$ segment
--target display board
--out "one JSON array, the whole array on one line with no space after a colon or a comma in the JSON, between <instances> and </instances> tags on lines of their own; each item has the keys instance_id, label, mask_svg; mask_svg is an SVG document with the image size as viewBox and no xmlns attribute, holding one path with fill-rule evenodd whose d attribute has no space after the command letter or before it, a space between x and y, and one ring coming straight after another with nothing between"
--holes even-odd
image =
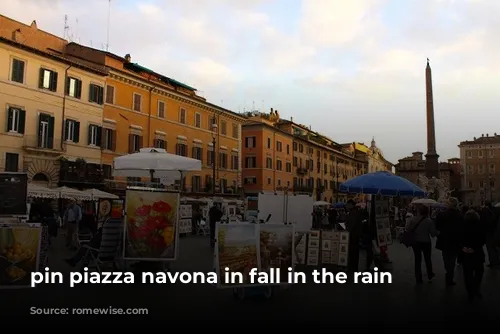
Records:
<instances>
[{"instance_id":1,"label":"display board","mask_svg":"<svg viewBox=\"0 0 500 334\"><path fill-rule=\"evenodd\" d=\"M377 236L377 242L380 247L386 246L392 244L392 236L390 222L390 210L389 212L390 204L388 198L381 196L376 196L375 203L375 213Z\"/></svg>"},{"instance_id":2,"label":"display board","mask_svg":"<svg viewBox=\"0 0 500 334\"><path fill-rule=\"evenodd\" d=\"M287 284L288 267L294 267L295 252L294 251L294 226L282 224L254 224L250 223L224 224L218 223L216 229L216 249L215 266L219 279L218 288L233 288L236 286L242 287L251 285L248 274L252 268L256 268L260 271L264 271L268 272L273 268L280 268L280 284ZM237 285L225 282L224 275L226 266L232 272L238 272L244 274L245 282Z\"/></svg>"},{"instance_id":3,"label":"display board","mask_svg":"<svg viewBox=\"0 0 500 334\"><path fill-rule=\"evenodd\" d=\"M192 217L193 213L192 206L191 204L181 204L179 210L179 233L183 234L192 233Z\"/></svg>"},{"instance_id":4,"label":"display board","mask_svg":"<svg viewBox=\"0 0 500 334\"><path fill-rule=\"evenodd\" d=\"M258 200L258 220L266 220L269 214L271 214L270 223L284 223L284 222L293 224L296 230L310 230L312 227L313 197L308 195L298 195L266 194L260 193Z\"/></svg>"},{"instance_id":5,"label":"display board","mask_svg":"<svg viewBox=\"0 0 500 334\"><path fill-rule=\"evenodd\" d=\"M309 266L316 266L319 264L320 252L320 231L310 231L308 234L308 241L307 260L306 264Z\"/></svg>"},{"instance_id":6,"label":"display board","mask_svg":"<svg viewBox=\"0 0 500 334\"><path fill-rule=\"evenodd\" d=\"M320 264L327 265L347 266L348 262L349 238L349 232L327 231L311 231L307 232L296 232L295 235L302 235L307 236L307 249L305 263L309 266L316 266Z\"/></svg>"},{"instance_id":7,"label":"display board","mask_svg":"<svg viewBox=\"0 0 500 334\"><path fill-rule=\"evenodd\" d=\"M158 191L127 190L126 195L126 210L123 254L124 258L129 260L152 261L171 261L176 259L178 250L178 239L179 231L178 227L179 215L179 193Z\"/></svg>"},{"instance_id":8,"label":"display board","mask_svg":"<svg viewBox=\"0 0 500 334\"><path fill-rule=\"evenodd\" d=\"M306 264L307 252L306 254L307 248L307 234L309 234L305 231L295 231L294 246L295 255L294 258L294 262L295 264L304 265Z\"/></svg>"},{"instance_id":9,"label":"display board","mask_svg":"<svg viewBox=\"0 0 500 334\"><path fill-rule=\"evenodd\" d=\"M8 216L27 215L27 185L28 185L26 173L0 173L0 216Z\"/></svg>"},{"instance_id":10,"label":"display board","mask_svg":"<svg viewBox=\"0 0 500 334\"><path fill-rule=\"evenodd\" d=\"M39 266L42 231L41 227L19 226L0 226L0 288L27 288L31 287L31 272L39 272Z\"/></svg>"}]
</instances>

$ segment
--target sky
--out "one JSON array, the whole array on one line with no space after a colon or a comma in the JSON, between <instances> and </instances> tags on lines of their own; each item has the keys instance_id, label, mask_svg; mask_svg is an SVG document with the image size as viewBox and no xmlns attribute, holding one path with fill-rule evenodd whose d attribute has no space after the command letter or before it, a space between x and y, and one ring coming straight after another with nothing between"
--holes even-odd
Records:
<instances>
[{"instance_id":1,"label":"sky","mask_svg":"<svg viewBox=\"0 0 500 334\"><path fill-rule=\"evenodd\" d=\"M496 91L500 85L500 0L183 0L111 0L108 42L108 0L2 0L2 14L28 24L35 19L39 28L60 36L64 35L64 15L68 16L68 39L103 50L109 45L109 51L122 56L128 53L135 62L194 87L209 101L237 112L278 109L281 117L306 125L340 143L363 142L369 145L373 136L388 160L394 162L416 151L426 152L425 58L430 58L433 80L437 151L441 160L459 156L458 144L462 141L500 131L495 125L500 123L500 95Z\"/></svg>"}]
</instances>

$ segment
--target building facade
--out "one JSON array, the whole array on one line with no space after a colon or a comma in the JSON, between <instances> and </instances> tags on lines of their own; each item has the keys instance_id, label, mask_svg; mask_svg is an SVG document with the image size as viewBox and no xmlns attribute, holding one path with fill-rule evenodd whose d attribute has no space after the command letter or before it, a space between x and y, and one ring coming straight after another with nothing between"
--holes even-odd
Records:
<instances>
[{"instance_id":1,"label":"building facade","mask_svg":"<svg viewBox=\"0 0 500 334\"><path fill-rule=\"evenodd\" d=\"M395 166L396 175L400 176L421 187L426 187L422 180L425 180L426 174L426 163L423 152L413 152L411 156L399 159L397 164ZM452 158L445 162L439 162L439 178L447 189L452 193L449 194L455 197L459 195L460 187L460 160L456 158Z\"/></svg>"},{"instance_id":2,"label":"building facade","mask_svg":"<svg viewBox=\"0 0 500 334\"><path fill-rule=\"evenodd\" d=\"M103 107L91 101L88 97L93 85L104 85L106 73L105 69L79 62L64 54L64 40L39 30L34 21L29 27L0 15L0 69L0 102L5 116L0 118L0 146L2 162L0 167L4 171L24 171L28 173L29 180L53 187L60 185L72 185L80 181L88 183L87 189L102 180L100 167L101 161L101 150L96 141L96 129L102 126ZM75 166L86 167L75 170Z\"/></svg>"},{"instance_id":3,"label":"building facade","mask_svg":"<svg viewBox=\"0 0 500 334\"><path fill-rule=\"evenodd\" d=\"M250 178L244 182L245 194L255 194L261 191L280 191L287 189L296 193L306 193L313 194L316 199L329 202L345 201L348 196L337 192L338 185L355 176L366 173L366 163L356 157L354 153L347 150L340 145L302 125L286 120L279 119L279 112L272 109L269 114L254 112L248 114L249 122L244 125L243 132L244 153L243 158L245 162L243 176ZM255 137L255 147L246 147L254 144ZM253 162L255 157L256 164L254 168Z\"/></svg>"},{"instance_id":4,"label":"building facade","mask_svg":"<svg viewBox=\"0 0 500 334\"><path fill-rule=\"evenodd\" d=\"M479 205L485 200L490 200L494 202L500 201L500 194L496 189L497 182L500 182L500 136L495 133L493 136L487 134L477 138L474 136L473 140L461 142L458 146L460 149L460 156L462 193L462 201L468 205Z\"/></svg>"},{"instance_id":5,"label":"building facade","mask_svg":"<svg viewBox=\"0 0 500 334\"><path fill-rule=\"evenodd\" d=\"M343 147L353 153L358 160L366 161L367 173L371 173L381 171L385 171L392 172L394 166L390 161L386 160L381 149L377 147L374 138L371 142L370 148L363 143L355 143L343 144Z\"/></svg>"},{"instance_id":6,"label":"building facade","mask_svg":"<svg viewBox=\"0 0 500 334\"><path fill-rule=\"evenodd\" d=\"M241 186L241 126L245 118L235 113L212 104L196 94L195 89L133 62L130 54L123 57L70 42L67 53L73 56L106 67L109 73L105 86L96 91L98 101L104 106L104 114L101 141L103 163L110 170L114 158L121 155L137 152L140 148L149 147L164 148L170 153L202 160L203 169L201 172L193 172L186 175L182 189L188 193L211 193L214 183L218 194L236 194ZM129 184L140 180L130 178L126 181L118 179L108 183L114 187L122 188ZM214 150L216 159L216 182L212 181ZM215 138L216 148L212 147Z\"/></svg>"}]
</instances>

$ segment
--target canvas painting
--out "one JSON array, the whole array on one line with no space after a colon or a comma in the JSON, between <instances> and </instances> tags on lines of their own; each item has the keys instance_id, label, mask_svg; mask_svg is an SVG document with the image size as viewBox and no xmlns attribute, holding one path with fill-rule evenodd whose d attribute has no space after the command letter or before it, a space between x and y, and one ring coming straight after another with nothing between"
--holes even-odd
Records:
<instances>
[{"instance_id":1,"label":"canvas painting","mask_svg":"<svg viewBox=\"0 0 500 334\"><path fill-rule=\"evenodd\" d=\"M321 245L322 243L322 245L321 249L325 251L329 251L331 248L332 241L330 240L322 240Z\"/></svg>"},{"instance_id":2,"label":"canvas painting","mask_svg":"<svg viewBox=\"0 0 500 334\"><path fill-rule=\"evenodd\" d=\"M335 232L334 231L332 240L335 241L339 241L340 239L340 232Z\"/></svg>"},{"instance_id":3,"label":"canvas painting","mask_svg":"<svg viewBox=\"0 0 500 334\"><path fill-rule=\"evenodd\" d=\"M347 254L348 250L348 248L347 244L340 244L339 250L339 254Z\"/></svg>"},{"instance_id":4,"label":"canvas painting","mask_svg":"<svg viewBox=\"0 0 500 334\"><path fill-rule=\"evenodd\" d=\"M317 239L309 239L308 246L310 248L319 248L320 244L320 242L319 238Z\"/></svg>"},{"instance_id":5,"label":"canvas painting","mask_svg":"<svg viewBox=\"0 0 500 334\"><path fill-rule=\"evenodd\" d=\"M338 252L339 248L339 242L333 242L332 240L331 247L331 251L334 252Z\"/></svg>"},{"instance_id":6,"label":"canvas painting","mask_svg":"<svg viewBox=\"0 0 500 334\"><path fill-rule=\"evenodd\" d=\"M325 240L333 240L334 238L334 232L332 231L323 231L322 234L322 239Z\"/></svg>"},{"instance_id":7,"label":"canvas painting","mask_svg":"<svg viewBox=\"0 0 500 334\"><path fill-rule=\"evenodd\" d=\"M319 254L319 249L315 248L310 248L308 251L308 257L317 257Z\"/></svg>"},{"instance_id":8,"label":"canvas painting","mask_svg":"<svg viewBox=\"0 0 500 334\"><path fill-rule=\"evenodd\" d=\"M310 241L312 238L313 240L316 239L320 239L320 231L310 231L309 233L309 237Z\"/></svg>"},{"instance_id":9,"label":"canvas painting","mask_svg":"<svg viewBox=\"0 0 500 334\"><path fill-rule=\"evenodd\" d=\"M347 266L347 256L348 255L340 254L338 260L338 265L341 266Z\"/></svg>"},{"instance_id":10,"label":"canvas painting","mask_svg":"<svg viewBox=\"0 0 500 334\"><path fill-rule=\"evenodd\" d=\"M308 257L307 261L307 265L310 266L317 266L318 264L318 257Z\"/></svg>"},{"instance_id":11,"label":"canvas painting","mask_svg":"<svg viewBox=\"0 0 500 334\"><path fill-rule=\"evenodd\" d=\"M340 235L340 242L343 243L348 243L349 241L349 232L341 232Z\"/></svg>"},{"instance_id":12,"label":"canvas painting","mask_svg":"<svg viewBox=\"0 0 500 334\"><path fill-rule=\"evenodd\" d=\"M263 271L268 271L272 268L279 268L281 275L281 282L286 282L287 280L288 268L293 268L294 263L293 259L294 255L294 225L275 224L264 224L259 225L260 245L260 269Z\"/></svg>"}]
</instances>

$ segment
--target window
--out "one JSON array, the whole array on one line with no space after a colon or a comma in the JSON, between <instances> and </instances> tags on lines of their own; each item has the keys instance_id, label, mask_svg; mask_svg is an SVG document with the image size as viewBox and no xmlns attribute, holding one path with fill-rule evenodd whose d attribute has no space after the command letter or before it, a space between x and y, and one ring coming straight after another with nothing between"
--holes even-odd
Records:
<instances>
[{"instance_id":1,"label":"window","mask_svg":"<svg viewBox=\"0 0 500 334\"><path fill-rule=\"evenodd\" d=\"M192 177L192 192L200 192L201 190L201 176L197 175L196 175Z\"/></svg>"},{"instance_id":2,"label":"window","mask_svg":"<svg viewBox=\"0 0 500 334\"><path fill-rule=\"evenodd\" d=\"M101 142L102 128L99 126L91 124L88 129L88 145L97 146L101 146Z\"/></svg>"},{"instance_id":3,"label":"window","mask_svg":"<svg viewBox=\"0 0 500 334\"><path fill-rule=\"evenodd\" d=\"M12 62L11 77L11 81L13 81L19 83L24 83L24 79L25 63L24 61L17 59L13 59Z\"/></svg>"},{"instance_id":4,"label":"window","mask_svg":"<svg viewBox=\"0 0 500 334\"><path fill-rule=\"evenodd\" d=\"M73 97L79 99L81 98L82 82L81 80L72 77L68 77L66 81L66 83L65 94L71 97Z\"/></svg>"},{"instance_id":5,"label":"window","mask_svg":"<svg viewBox=\"0 0 500 334\"><path fill-rule=\"evenodd\" d=\"M299 145L298 149L300 153L304 153L303 152L304 149L303 144L299 144Z\"/></svg>"},{"instance_id":6,"label":"window","mask_svg":"<svg viewBox=\"0 0 500 334\"><path fill-rule=\"evenodd\" d=\"M267 148L270 149L271 149L271 138L267 138Z\"/></svg>"},{"instance_id":7,"label":"window","mask_svg":"<svg viewBox=\"0 0 500 334\"><path fill-rule=\"evenodd\" d=\"M468 188L471 189L473 188L473 182L472 181L468 181Z\"/></svg>"},{"instance_id":8,"label":"window","mask_svg":"<svg viewBox=\"0 0 500 334\"><path fill-rule=\"evenodd\" d=\"M282 162L281 160L277 160L276 163L276 170L281 171L282 171L283 167L282 169Z\"/></svg>"},{"instance_id":9,"label":"window","mask_svg":"<svg viewBox=\"0 0 500 334\"><path fill-rule=\"evenodd\" d=\"M79 143L80 123L74 120L65 120L65 129L64 133L66 141L70 141L75 143Z\"/></svg>"},{"instance_id":10,"label":"window","mask_svg":"<svg viewBox=\"0 0 500 334\"><path fill-rule=\"evenodd\" d=\"M286 152L289 156L290 152L290 146L291 145L287 144L286 148Z\"/></svg>"},{"instance_id":11,"label":"window","mask_svg":"<svg viewBox=\"0 0 500 334\"><path fill-rule=\"evenodd\" d=\"M160 118L165 118L165 102L163 101L158 101L157 112L157 116Z\"/></svg>"},{"instance_id":12,"label":"window","mask_svg":"<svg viewBox=\"0 0 500 334\"><path fill-rule=\"evenodd\" d=\"M244 178L244 184L249 185L256 184L257 182L257 178L255 177L248 177Z\"/></svg>"},{"instance_id":13,"label":"window","mask_svg":"<svg viewBox=\"0 0 500 334\"><path fill-rule=\"evenodd\" d=\"M257 166L257 161L256 157L246 157L245 162L245 168L256 168Z\"/></svg>"},{"instance_id":14,"label":"window","mask_svg":"<svg viewBox=\"0 0 500 334\"><path fill-rule=\"evenodd\" d=\"M5 153L5 172L18 172L19 168L19 154L15 153L7 153L9 152Z\"/></svg>"},{"instance_id":15,"label":"window","mask_svg":"<svg viewBox=\"0 0 500 334\"><path fill-rule=\"evenodd\" d=\"M479 184L479 188L484 188L484 181L480 181Z\"/></svg>"},{"instance_id":16,"label":"window","mask_svg":"<svg viewBox=\"0 0 500 334\"><path fill-rule=\"evenodd\" d=\"M200 161L204 160L202 159L203 153L203 149L200 147L193 147L192 150L192 158Z\"/></svg>"},{"instance_id":17,"label":"window","mask_svg":"<svg viewBox=\"0 0 500 334\"><path fill-rule=\"evenodd\" d=\"M269 169L273 169L273 163L272 158L268 158L270 157L266 158L266 168Z\"/></svg>"},{"instance_id":18,"label":"window","mask_svg":"<svg viewBox=\"0 0 500 334\"><path fill-rule=\"evenodd\" d=\"M220 133L223 135L227 135L227 122L224 120L221 121L221 126Z\"/></svg>"},{"instance_id":19,"label":"window","mask_svg":"<svg viewBox=\"0 0 500 334\"><path fill-rule=\"evenodd\" d=\"M12 132L17 133L24 134L25 126L25 111L19 108L9 107L8 110L7 128L6 129L7 132Z\"/></svg>"},{"instance_id":20,"label":"window","mask_svg":"<svg viewBox=\"0 0 500 334\"><path fill-rule=\"evenodd\" d=\"M176 155L187 157L187 146L188 145L179 143L177 144L176 145Z\"/></svg>"},{"instance_id":21,"label":"window","mask_svg":"<svg viewBox=\"0 0 500 334\"><path fill-rule=\"evenodd\" d=\"M201 128L201 114L199 113L195 113L195 127L200 128Z\"/></svg>"},{"instance_id":22,"label":"window","mask_svg":"<svg viewBox=\"0 0 500 334\"><path fill-rule=\"evenodd\" d=\"M112 129L103 128L103 132L102 145L103 149L113 151L117 150L116 149L116 131Z\"/></svg>"},{"instance_id":23,"label":"window","mask_svg":"<svg viewBox=\"0 0 500 334\"><path fill-rule=\"evenodd\" d=\"M100 105L104 104L103 103L103 94L104 90L103 87L100 86L95 84L90 84L89 87L89 102L96 103Z\"/></svg>"},{"instance_id":24,"label":"window","mask_svg":"<svg viewBox=\"0 0 500 334\"><path fill-rule=\"evenodd\" d=\"M235 123L233 123L232 130L232 136L233 138L238 139L239 137L239 125Z\"/></svg>"},{"instance_id":25,"label":"window","mask_svg":"<svg viewBox=\"0 0 500 334\"><path fill-rule=\"evenodd\" d=\"M153 144L155 148L167 149L165 148L167 148L166 141L163 139L155 139Z\"/></svg>"},{"instance_id":26,"label":"window","mask_svg":"<svg viewBox=\"0 0 500 334\"><path fill-rule=\"evenodd\" d=\"M137 112L141 112L142 108L142 97L140 94L134 93L133 94L133 110Z\"/></svg>"},{"instance_id":27,"label":"window","mask_svg":"<svg viewBox=\"0 0 500 334\"><path fill-rule=\"evenodd\" d=\"M214 152L213 147L209 147L207 151L207 165L209 166L213 166L214 158Z\"/></svg>"},{"instance_id":28,"label":"window","mask_svg":"<svg viewBox=\"0 0 500 334\"><path fill-rule=\"evenodd\" d=\"M129 153L132 153L137 152L142 148L143 142L143 137L137 134L129 134Z\"/></svg>"},{"instance_id":29,"label":"window","mask_svg":"<svg viewBox=\"0 0 500 334\"><path fill-rule=\"evenodd\" d=\"M104 101L108 104L114 104L115 98L115 87L113 86L107 85L106 88L106 101Z\"/></svg>"},{"instance_id":30,"label":"window","mask_svg":"<svg viewBox=\"0 0 500 334\"><path fill-rule=\"evenodd\" d=\"M47 114L40 114L39 118L38 137L38 147L43 148L52 149L54 141L54 124L55 118Z\"/></svg>"},{"instance_id":31,"label":"window","mask_svg":"<svg viewBox=\"0 0 500 334\"><path fill-rule=\"evenodd\" d=\"M248 148L255 148L256 146L256 137L246 137L245 140L245 147Z\"/></svg>"},{"instance_id":32,"label":"window","mask_svg":"<svg viewBox=\"0 0 500 334\"><path fill-rule=\"evenodd\" d=\"M213 131L213 125L216 124L217 124L215 116L211 116L213 117L210 117L208 125L208 130Z\"/></svg>"},{"instance_id":33,"label":"window","mask_svg":"<svg viewBox=\"0 0 500 334\"><path fill-rule=\"evenodd\" d=\"M298 146L296 142L293 142L293 151L297 151L298 150Z\"/></svg>"},{"instance_id":34,"label":"window","mask_svg":"<svg viewBox=\"0 0 500 334\"><path fill-rule=\"evenodd\" d=\"M228 159L227 153L223 152L221 152L219 153L220 159L220 166L218 166L222 169L227 169Z\"/></svg>"},{"instance_id":35,"label":"window","mask_svg":"<svg viewBox=\"0 0 500 334\"><path fill-rule=\"evenodd\" d=\"M292 164L290 162L286 162L286 171L287 173L291 173L292 171Z\"/></svg>"},{"instance_id":36,"label":"window","mask_svg":"<svg viewBox=\"0 0 500 334\"><path fill-rule=\"evenodd\" d=\"M186 110L182 108L181 108L179 112L179 122L183 124L186 124Z\"/></svg>"},{"instance_id":37,"label":"window","mask_svg":"<svg viewBox=\"0 0 500 334\"><path fill-rule=\"evenodd\" d=\"M46 89L55 92L57 91L57 80L58 76L57 72L43 68L40 68L39 88L44 89Z\"/></svg>"},{"instance_id":38,"label":"window","mask_svg":"<svg viewBox=\"0 0 500 334\"><path fill-rule=\"evenodd\" d=\"M270 185L271 185L272 180L271 179L269 176L267 179L267 184Z\"/></svg>"},{"instance_id":39,"label":"window","mask_svg":"<svg viewBox=\"0 0 500 334\"><path fill-rule=\"evenodd\" d=\"M282 143L279 141L277 141L276 144L276 151L278 152L282 152Z\"/></svg>"},{"instance_id":40,"label":"window","mask_svg":"<svg viewBox=\"0 0 500 334\"><path fill-rule=\"evenodd\" d=\"M234 155L234 153L231 157L231 169L234 170L238 170L239 168L239 162L238 155Z\"/></svg>"},{"instance_id":41,"label":"window","mask_svg":"<svg viewBox=\"0 0 500 334\"><path fill-rule=\"evenodd\" d=\"M298 166L298 158L297 157L293 157L293 166L296 167Z\"/></svg>"},{"instance_id":42,"label":"window","mask_svg":"<svg viewBox=\"0 0 500 334\"><path fill-rule=\"evenodd\" d=\"M478 153L479 158L483 158L483 151L481 150L479 150Z\"/></svg>"}]
</instances>

